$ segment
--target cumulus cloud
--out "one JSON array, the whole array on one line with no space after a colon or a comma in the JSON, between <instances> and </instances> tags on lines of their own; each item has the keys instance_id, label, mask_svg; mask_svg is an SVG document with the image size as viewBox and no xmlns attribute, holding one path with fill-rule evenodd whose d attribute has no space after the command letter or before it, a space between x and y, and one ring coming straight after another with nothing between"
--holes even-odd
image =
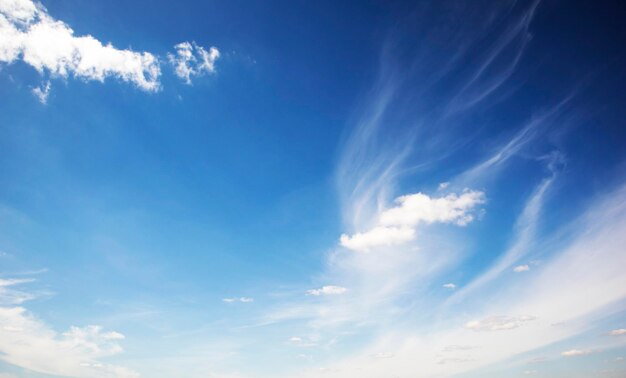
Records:
<instances>
[{"instance_id":1,"label":"cumulus cloud","mask_svg":"<svg viewBox=\"0 0 626 378\"><path fill-rule=\"evenodd\" d=\"M479 320L470 321L465 324L465 328L476 331L498 331L514 329L522 326L526 323L535 319L535 317L527 315L520 316L495 316Z\"/></svg>"},{"instance_id":2,"label":"cumulus cloud","mask_svg":"<svg viewBox=\"0 0 626 378\"><path fill-rule=\"evenodd\" d=\"M620 329L616 329L609 332L609 335L613 336L617 336L626 335L626 329L622 328Z\"/></svg>"},{"instance_id":3,"label":"cumulus cloud","mask_svg":"<svg viewBox=\"0 0 626 378\"><path fill-rule=\"evenodd\" d=\"M231 298L226 298L222 299L223 302L228 303L240 302L243 303L249 303L254 301L254 299L250 297L233 297Z\"/></svg>"},{"instance_id":4,"label":"cumulus cloud","mask_svg":"<svg viewBox=\"0 0 626 378\"><path fill-rule=\"evenodd\" d=\"M564 351L560 354L565 357L570 357L586 355L590 354L593 352L590 350L583 350L574 349L570 350Z\"/></svg>"},{"instance_id":5,"label":"cumulus cloud","mask_svg":"<svg viewBox=\"0 0 626 378\"><path fill-rule=\"evenodd\" d=\"M307 295L320 296L335 295L339 295L343 294L347 292L347 288L338 286L328 285L318 289L312 289L307 291Z\"/></svg>"},{"instance_id":6,"label":"cumulus cloud","mask_svg":"<svg viewBox=\"0 0 626 378\"><path fill-rule=\"evenodd\" d=\"M42 373L56 375L82 377L137 377L136 373L126 368L102 363L99 359L121 353L123 349L118 343L125 338L121 333L108 331L104 331L102 327L97 325L91 325L84 327L71 326L66 332L58 333L33 315L25 307L5 304L12 302L13 294L7 291L7 287L32 282L26 279L2 279L0 283L0 314L0 357L4 362Z\"/></svg>"},{"instance_id":7,"label":"cumulus cloud","mask_svg":"<svg viewBox=\"0 0 626 378\"><path fill-rule=\"evenodd\" d=\"M176 53L167 55L170 63L174 65L176 75L188 84L192 84L191 77L215 72L215 61L219 58L220 54L218 49L214 47L210 47L208 51L194 42L183 42L175 45Z\"/></svg>"},{"instance_id":8,"label":"cumulus cloud","mask_svg":"<svg viewBox=\"0 0 626 378\"><path fill-rule=\"evenodd\" d=\"M351 235L343 234L340 238L340 244L349 249L357 251L367 251L376 247L397 245L405 243L415 238L416 228L419 224L446 223L453 223L460 226L464 226L474 220L473 208L485 202L485 193L478 191L466 190L460 195L452 193L443 197L434 198L422 193L418 193L401 196L394 201L397 206L382 211L378 218L378 225L366 232L361 232Z\"/></svg>"},{"instance_id":9,"label":"cumulus cloud","mask_svg":"<svg viewBox=\"0 0 626 378\"><path fill-rule=\"evenodd\" d=\"M414 239L415 235L415 230L407 227L376 227L364 233L357 233L350 236L345 234L341 235L340 240L341 245L349 249L357 251L367 251L373 248L383 246L391 246L404 243Z\"/></svg>"},{"instance_id":10,"label":"cumulus cloud","mask_svg":"<svg viewBox=\"0 0 626 378\"><path fill-rule=\"evenodd\" d=\"M69 25L50 16L44 6L31 0L0 0L0 63L11 64L19 60L35 68L40 74L66 78L70 76L88 81L93 80L103 82L106 78L111 77L128 82L145 91L154 92L160 89L161 64L158 57L150 52L139 52L128 49L118 49L110 43L104 43L90 35L77 36ZM175 45L176 54L168 54L168 59L174 64L175 74L187 83L191 83L191 77L215 71L215 62L219 55L218 49L212 46L208 51L194 42L183 42ZM44 85L33 89L33 93L42 103L46 103L50 88L50 81Z\"/></svg>"},{"instance_id":11,"label":"cumulus cloud","mask_svg":"<svg viewBox=\"0 0 626 378\"><path fill-rule=\"evenodd\" d=\"M441 286L447 289L453 290L456 289L456 285L453 283L448 283Z\"/></svg>"},{"instance_id":12,"label":"cumulus cloud","mask_svg":"<svg viewBox=\"0 0 626 378\"><path fill-rule=\"evenodd\" d=\"M453 223L463 226L471 222L475 218L469 211L477 205L484 203L485 197L483 192L466 190L459 196L453 193L444 197L434 198L428 196L422 193L417 193L399 197L394 201L398 206L386 210L381 214L380 219L381 224L389 226L406 226L413 227L420 223Z\"/></svg>"},{"instance_id":13,"label":"cumulus cloud","mask_svg":"<svg viewBox=\"0 0 626 378\"><path fill-rule=\"evenodd\" d=\"M513 270L514 272L519 273L527 271L531 270L530 269L529 265L518 265L520 266L516 266Z\"/></svg>"},{"instance_id":14,"label":"cumulus cloud","mask_svg":"<svg viewBox=\"0 0 626 378\"><path fill-rule=\"evenodd\" d=\"M127 81L146 91L158 90L160 70L157 58L151 53L117 49L111 44L104 44L90 35L76 37L73 30L66 24L51 17L42 5L28 0L2 0L0 7L0 62L11 63L19 59L33 67L41 73L46 72L54 76L66 77L70 75L81 79L102 81L111 76Z\"/></svg>"}]
</instances>

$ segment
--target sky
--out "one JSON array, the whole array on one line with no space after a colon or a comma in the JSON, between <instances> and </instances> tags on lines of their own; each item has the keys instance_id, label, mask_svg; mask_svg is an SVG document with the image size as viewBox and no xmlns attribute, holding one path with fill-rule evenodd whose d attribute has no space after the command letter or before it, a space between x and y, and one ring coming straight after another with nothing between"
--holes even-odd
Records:
<instances>
[{"instance_id":1,"label":"sky","mask_svg":"<svg viewBox=\"0 0 626 378\"><path fill-rule=\"evenodd\" d=\"M519 1L161 1L0 0L0 377L190 377L217 378L626 377L626 32L624 3L543 0Z\"/></svg>"}]
</instances>

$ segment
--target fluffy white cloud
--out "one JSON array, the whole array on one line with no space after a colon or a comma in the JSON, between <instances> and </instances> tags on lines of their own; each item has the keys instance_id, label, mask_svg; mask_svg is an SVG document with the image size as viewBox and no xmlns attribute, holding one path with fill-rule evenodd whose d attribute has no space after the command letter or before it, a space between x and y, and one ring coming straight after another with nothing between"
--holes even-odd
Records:
<instances>
[{"instance_id":1,"label":"fluffy white cloud","mask_svg":"<svg viewBox=\"0 0 626 378\"><path fill-rule=\"evenodd\" d=\"M398 206L384 211L380 216L380 224L390 226L406 226L413 227L420 223L455 223L462 226L471 222L475 217L469 212L474 207L485 202L485 197L483 192L466 190L459 196L453 193L444 197L434 198L428 196L422 193L418 193L402 196L396 199L395 202Z\"/></svg>"},{"instance_id":2,"label":"fluffy white cloud","mask_svg":"<svg viewBox=\"0 0 626 378\"><path fill-rule=\"evenodd\" d=\"M407 227L380 227L376 227L364 233L356 233L351 236L344 234L340 236L340 244L349 249L357 251L367 251L375 247L390 246L404 243L415 238L415 230Z\"/></svg>"},{"instance_id":3,"label":"fluffy white cloud","mask_svg":"<svg viewBox=\"0 0 626 378\"><path fill-rule=\"evenodd\" d=\"M176 75L188 84L191 84L191 77L215 72L215 61L219 58L220 54L218 49L214 47L210 47L208 51L194 42L183 42L175 45L176 54L168 54L168 59L175 67L175 71Z\"/></svg>"},{"instance_id":4,"label":"fluffy white cloud","mask_svg":"<svg viewBox=\"0 0 626 378\"><path fill-rule=\"evenodd\" d=\"M516 266L513 270L514 272L519 273L527 271L531 270L530 269L529 265L518 265L520 266Z\"/></svg>"},{"instance_id":5,"label":"fluffy white cloud","mask_svg":"<svg viewBox=\"0 0 626 378\"><path fill-rule=\"evenodd\" d=\"M10 64L19 60L33 67L41 73L65 78L71 76L85 80L94 80L102 82L108 77L114 77L133 84L143 90L152 92L160 90L160 79L161 71L159 58L150 52L138 52L128 49L118 49L110 43L103 43L90 35L76 36L70 26L62 21L54 19L40 3L29 0L0 0L0 63ZM215 71L215 61L220 55L217 48L211 47L208 51L192 42L183 42L175 46L176 54L168 54L168 59L175 65L175 74L186 82L191 84L191 77ZM49 81L45 86L33 89L33 93L42 103L46 102L50 88Z\"/></svg>"},{"instance_id":6,"label":"fluffy white cloud","mask_svg":"<svg viewBox=\"0 0 626 378\"><path fill-rule=\"evenodd\" d=\"M249 297L234 297L232 298L226 298L222 299L223 302L228 303L240 302L243 303L249 303L254 301L254 299Z\"/></svg>"},{"instance_id":7,"label":"fluffy white cloud","mask_svg":"<svg viewBox=\"0 0 626 378\"><path fill-rule=\"evenodd\" d=\"M347 288L338 286L328 285L318 289L312 289L307 291L307 295L320 296L335 295L339 295L343 294L347 292Z\"/></svg>"},{"instance_id":8,"label":"fluffy white cloud","mask_svg":"<svg viewBox=\"0 0 626 378\"><path fill-rule=\"evenodd\" d=\"M573 350L564 351L560 354L565 357L570 357L586 355L590 354L593 352L590 350L585 350L571 349Z\"/></svg>"},{"instance_id":9,"label":"fluffy white cloud","mask_svg":"<svg viewBox=\"0 0 626 378\"><path fill-rule=\"evenodd\" d=\"M620 328L622 329L616 329L609 332L609 335L613 336L617 336L626 335L626 329Z\"/></svg>"},{"instance_id":10,"label":"fluffy white cloud","mask_svg":"<svg viewBox=\"0 0 626 378\"><path fill-rule=\"evenodd\" d=\"M123 351L118 342L125 337L117 332L104 332L100 326L94 325L83 327L72 327L66 332L59 334L34 316L22 306L0 306L0 359L8 363L41 373L64 376L87 377L134 377L138 376L135 372L123 367L105 364L99 361L100 358L117 354ZM14 294L8 292L7 287L29 282L33 280L10 280L2 279L0 285L0 303L8 303Z\"/></svg>"},{"instance_id":11,"label":"fluffy white cloud","mask_svg":"<svg viewBox=\"0 0 626 378\"><path fill-rule=\"evenodd\" d=\"M476 331L498 331L514 329L522 326L526 323L535 319L535 317L527 315L520 316L495 316L480 320L476 320L465 323L465 328Z\"/></svg>"},{"instance_id":12,"label":"fluffy white cloud","mask_svg":"<svg viewBox=\"0 0 626 378\"><path fill-rule=\"evenodd\" d=\"M343 234L340 238L340 243L343 247L357 251L368 251L374 248L402 244L414 239L416 232L415 228L421 223L427 224L438 223L453 223L463 227L475 219L471 210L476 206L485 202L485 196L483 192L477 191L465 190L460 196L454 193L443 197L434 198L422 193L417 193L398 197L394 202L398 205L382 211L378 218L378 225L368 231L356 233L352 235Z\"/></svg>"},{"instance_id":13,"label":"fluffy white cloud","mask_svg":"<svg viewBox=\"0 0 626 378\"><path fill-rule=\"evenodd\" d=\"M456 285L453 283L448 283L441 286L447 289L453 290L456 289Z\"/></svg>"},{"instance_id":14,"label":"fluffy white cloud","mask_svg":"<svg viewBox=\"0 0 626 378\"><path fill-rule=\"evenodd\" d=\"M75 36L73 30L66 24L51 17L43 6L28 0L0 0L0 62L11 63L19 59L32 66L40 72L47 72L54 76L66 77L71 75L81 79L102 81L107 77L112 76L132 83L146 91L158 90L160 70L157 58L151 53L117 49L110 44L103 44L92 36Z\"/></svg>"}]
</instances>

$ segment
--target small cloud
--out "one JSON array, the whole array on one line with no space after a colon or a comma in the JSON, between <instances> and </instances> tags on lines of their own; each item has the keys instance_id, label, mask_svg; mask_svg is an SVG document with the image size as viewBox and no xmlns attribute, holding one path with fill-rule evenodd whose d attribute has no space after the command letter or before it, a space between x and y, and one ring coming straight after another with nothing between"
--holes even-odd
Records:
<instances>
[{"instance_id":1,"label":"small cloud","mask_svg":"<svg viewBox=\"0 0 626 378\"><path fill-rule=\"evenodd\" d=\"M352 235L342 234L340 238L340 244L344 247L355 251L366 252L373 248L387 246L391 246L405 243L415 238L415 230L407 227L384 227L376 227L364 233L357 233Z\"/></svg>"},{"instance_id":2,"label":"small cloud","mask_svg":"<svg viewBox=\"0 0 626 378\"><path fill-rule=\"evenodd\" d=\"M449 187L450 182L443 182L439 184L438 189L440 191L444 190Z\"/></svg>"},{"instance_id":3,"label":"small cloud","mask_svg":"<svg viewBox=\"0 0 626 378\"><path fill-rule=\"evenodd\" d=\"M591 354L593 352L590 350L583 350L573 349L571 350L565 351L561 353L561 356L568 357L580 356L587 355Z\"/></svg>"},{"instance_id":4,"label":"small cloud","mask_svg":"<svg viewBox=\"0 0 626 378\"><path fill-rule=\"evenodd\" d=\"M44 105L47 104L47 100L50 92L51 86L50 80L49 82L48 80L44 86L42 83L42 86L33 88L32 91L33 95L40 101L40 103Z\"/></svg>"},{"instance_id":5,"label":"small cloud","mask_svg":"<svg viewBox=\"0 0 626 378\"><path fill-rule=\"evenodd\" d=\"M521 327L528 322L536 319L534 316L526 315L520 316L495 316L480 320L476 320L468 322L464 325L466 329L477 331L496 331L509 330Z\"/></svg>"},{"instance_id":6,"label":"small cloud","mask_svg":"<svg viewBox=\"0 0 626 378\"><path fill-rule=\"evenodd\" d=\"M448 289L452 290L456 289L457 286L453 283L449 283L442 285L442 287Z\"/></svg>"},{"instance_id":7,"label":"small cloud","mask_svg":"<svg viewBox=\"0 0 626 378\"><path fill-rule=\"evenodd\" d=\"M254 301L254 299L249 297L242 297L236 298L238 297L235 297L231 298L226 298L222 299L223 302L228 303L240 302L243 303L249 303Z\"/></svg>"},{"instance_id":8,"label":"small cloud","mask_svg":"<svg viewBox=\"0 0 626 378\"><path fill-rule=\"evenodd\" d=\"M513 270L514 272L519 273L527 271L531 270L530 269L529 265L518 265L520 266L516 266Z\"/></svg>"},{"instance_id":9,"label":"small cloud","mask_svg":"<svg viewBox=\"0 0 626 378\"><path fill-rule=\"evenodd\" d=\"M294 345L300 347L313 347L319 345L313 340L305 340L302 338L298 336L294 336L290 338L289 337L289 342Z\"/></svg>"},{"instance_id":10,"label":"small cloud","mask_svg":"<svg viewBox=\"0 0 626 378\"><path fill-rule=\"evenodd\" d=\"M616 329L609 332L609 335L612 336L617 336L626 335L626 329L622 328L620 329Z\"/></svg>"},{"instance_id":11,"label":"small cloud","mask_svg":"<svg viewBox=\"0 0 626 378\"><path fill-rule=\"evenodd\" d=\"M321 288L308 290L306 294L316 296L339 295L343 294L347 292L347 288L338 286L328 285L330 286L324 286Z\"/></svg>"},{"instance_id":12,"label":"small cloud","mask_svg":"<svg viewBox=\"0 0 626 378\"><path fill-rule=\"evenodd\" d=\"M215 61L219 58L220 54L219 50L214 47L210 47L208 51L194 42L183 42L173 46L176 50L176 54L168 54L168 59L175 68L175 74L187 84L192 84L191 77L215 72Z\"/></svg>"}]
</instances>

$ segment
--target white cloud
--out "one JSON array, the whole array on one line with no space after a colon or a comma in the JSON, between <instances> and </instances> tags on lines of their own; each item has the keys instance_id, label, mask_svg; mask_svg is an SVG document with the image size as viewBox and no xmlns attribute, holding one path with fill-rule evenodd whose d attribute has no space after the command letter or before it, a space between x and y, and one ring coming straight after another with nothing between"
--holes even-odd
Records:
<instances>
[{"instance_id":1,"label":"white cloud","mask_svg":"<svg viewBox=\"0 0 626 378\"><path fill-rule=\"evenodd\" d=\"M465 324L465 328L476 331L496 331L509 330L521 327L526 323L535 319L535 317L527 315L520 316L494 316L479 320L470 321Z\"/></svg>"},{"instance_id":2,"label":"white cloud","mask_svg":"<svg viewBox=\"0 0 626 378\"><path fill-rule=\"evenodd\" d=\"M328 285L330 286L324 286L321 288L308 290L307 293L308 295L319 296L335 295L339 295L343 294L347 292L347 288L338 286Z\"/></svg>"},{"instance_id":3,"label":"white cloud","mask_svg":"<svg viewBox=\"0 0 626 378\"><path fill-rule=\"evenodd\" d=\"M226 298L222 299L223 302L228 303L240 302L243 303L249 303L254 301L254 299L249 297L233 297L231 298Z\"/></svg>"},{"instance_id":4,"label":"white cloud","mask_svg":"<svg viewBox=\"0 0 626 378\"><path fill-rule=\"evenodd\" d=\"M530 269L529 265L518 265L520 266L516 266L513 270L514 272L519 273L527 271L531 270Z\"/></svg>"},{"instance_id":5,"label":"white cloud","mask_svg":"<svg viewBox=\"0 0 626 378\"><path fill-rule=\"evenodd\" d=\"M469 223L474 219L473 215L468 212L477 205L485 202L485 197L483 192L466 190L459 196L453 193L444 197L434 198L428 196L422 193L418 193L402 196L396 199L395 202L398 206L384 211L380 216L380 224L388 226L404 226L413 227L420 223L453 223L463 226Z\"/></svg>"},{"instance_id":6,"label":"white cloud","mask_svg":"<svg viewBox=\"0 0 626 378\"><path fill-rule=\"evenodd\" d=\"M613 336L617 336L626 335L626 329L622 328L620 329L616 329L609 332L609 335Z\"/></svg>"},{"instance_id":7,"label":"white cloud","mask_svg":"<svg viewBox=\"0 0 626 378\"><path fill-rule=\"evenodd\" d=\"M560 354L565 357L570 357L586 355L590 354L593 352L590 350L583 350L574 349L570 350L564 351Z\"/></svg>"},{"instance_id":8,"label":"white cloud","mask_svg":"<svg viewBox=\"0 0 626 378\"><path fill-rule=\"evenodd\" d=\"M383 211L378 216L378 225L366 232L359 232L352 235L343 234L340 238L340 244L344 247L357 251L366 251L378 247L403 244L414 239L416 232L415 227L422 223L426 224L439 223L453 223L463 227L475 219L471 212L474 207L485 202L484 192L465 190L460 196L453 193L443 197L434 198L422 193L417 193L398 197L394 202L398 205Z\"/></svg>"},{"instance_id":9,"label":"white cloud","mask_svg":"<svg viewBox=\"0 0 626 378\"><path fill-rule=\"evenodd\" d=\"M47 81L45 85L43 85L40 87L36 87L31 90L33 94L41 103L45 105L47 102L51 87L51 85L50 81Z\"/></svg>"},{"instance_id":10,"label":"white cloud","mask_svg":"<svg viewBox=\"0 0 626 378\"><path fill-rule=\"evenodd\" d=\"M448 283L441 286L447 289L453 290L456 289L456 285L453 283Z\"/></svg>"},{"instance_id":11,"label":"white cloud","mask_svg":"<svg viewBox=\"0 0 626 378\"><path fill-rule=\"evenodd\" d=\"M301 337L297 336L294 336L289 338L289 343L290 343L295 346L304 348L308 348L318 346L318 344L315 338L310 338L306 339L306 340Z\"/></svg>"},{"instance_id":12,"label":"white cloud","mask_svg":"<svg viewBox=\"0 0 626 378\"><path fill-rule=\"evenodd\" d=\"M143 90L150 92L158 91L161 86L159 79L161 74L160 62L157 56L149 52L138 52L128 49L118 49L110 43L104 43L90 35L77 36L69 25L50 16L44 6L31 0L0 0L0 63L10 64L19 60L35 68L40 74L66 78L70 76L85 80L93 80L102 82L110 76L133 84ZM193 42L183 42L175 46L176 53L167 55L170 62L174 64L175 74L186 82L191 83L190 77L215 72L215 63L220 54L217 48L212 47L207 50ZM49 81L45 86L33 89L33 93L42 103L46 102L50 88Z\"/></svg>"},{"instance_id":13,"label":"white cloud","mask_svg":"<svg viewBox=\"0 0 626 378\"><path fill-rule=\"evenodd\" d=\"M59 334L24 308L20 306L0 306L0 357L4 362L42 373L55 375L83 377L134 377L138 376L135 372L123 367L105 364L99 361L102 358L121 353L123 350L119 343L125 337L117 332L104 332L101 326L93 325L82 327L72 327L66 332ZM2 279L0 283L0 289L33 281L32 280ZM7 303L12 295L5 290L0 290L0 302Z\"/></svg>"},{"instance_id":14,"label":"white cloud","mask_svg":"<svg viewBox=\"0 0 626 378\"><path fill-rule=\"evenodd\" d=\"M444 190L451 184L448 182L443 182L438 185L438 189L439 191Z\"/></svg>"},{"instance_id":15,"label":"white cloud","mask_svg":"<svg viewBox=\"0 0 626 378\"><path fill-rule=\"evenodd\" d=\"M115 77L132 83L143 90L150 91L158 90L160 70L157 58L151 53L117 49L110 44L104 44L91 36L75 36L73 30L66 24L51 17L42 5L26 0L1 0L0 11L0 62L11 63L19 59L32 66L41 73L46 72L54 76L67 77L71 75L80 79L103 81L107 77Z\"/></svg>"},{"instance_id":16,"label":"white cloud","mask_svg":"<svg viewBox=\"0 0 626 378\"><path fill-rule=\"evenodd\" d=\"M191 77L215 72L215 61L219 58L220 54L218 49L214 47L210 47L208 51L194 42L183 42L175 45L176 54L168 54L168 58L171 64L175 65L175 71L176 75L188 84L191 84Z\"/></svg>"},{"instance_id":17,"label":"white cloud","mask_svg":"<svg viewBox=\"0 0 626 378\"><path fill-rule=\"evenodd\" d=\"M23 303L36 297L34 294L26 292L19 290L13 289L12 286L33 282L35 279L0 279L0 305L18 305Z\"/></svg>"},{"instance_id":18,"label":"white cloud","mask_svg":"<svg viewBox=\"0 0 626 378\"><path fill-rule=\"evenodd\" d=\"M401 244L414 239L415 235L415 230L407 227L376 227L366 232L353 234L352 236L344 234L341 235L340 240L341 245L349 249L357 251L368 251L373 248L384 246L389 246Z\"/></svg>"}]
</instances>

